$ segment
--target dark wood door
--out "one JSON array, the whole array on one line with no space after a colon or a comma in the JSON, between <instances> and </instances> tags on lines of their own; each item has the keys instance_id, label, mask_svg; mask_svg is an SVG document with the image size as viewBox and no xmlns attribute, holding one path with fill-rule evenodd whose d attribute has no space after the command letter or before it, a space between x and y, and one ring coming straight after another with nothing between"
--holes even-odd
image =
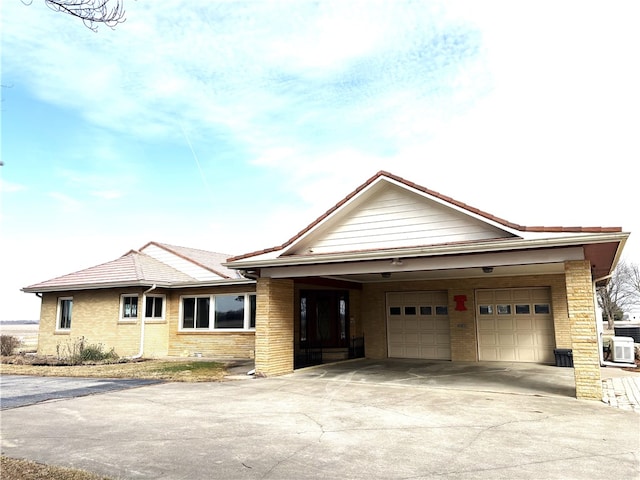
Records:
<instances>
[{"instance_id":1,"label":"dark wood door","mask_svg":"<svg viewBox=\"0 0 640 480\"><path fill-rule=\"evenodd\" d=\"M349 335L348 308L348 292L331 290L302 290L301 294L300 307L300 346L347 347Z\"/></svg>"}]
</instances>

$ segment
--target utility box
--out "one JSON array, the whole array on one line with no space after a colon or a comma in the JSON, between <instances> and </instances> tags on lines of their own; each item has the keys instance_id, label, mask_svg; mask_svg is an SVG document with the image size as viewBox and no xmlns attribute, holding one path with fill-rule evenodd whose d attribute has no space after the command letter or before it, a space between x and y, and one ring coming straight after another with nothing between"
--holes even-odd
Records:
<instances>
[{"instance_id":1,"label":"utility box","mask_svg":"<svg viewBox=\"0 0 640 480\"><path fill-rule=\"evenodd\" d=\"M573 368L573 362L572 349L559 349L555 348L554 351L556 363L556 366L561 367L569 367Z\"/></svg>"},{"instance_id":2,"label":"utility box","mask_svg":"<svg viewBox=\"0 0 640 480\"><path fill-rule=\"evenodd\" d=\"M634 348L634 339L631 337L614 336L612 339L612 348L613 360L614 362L629 363L635 363Z\"/></svg>"}]
</instances>

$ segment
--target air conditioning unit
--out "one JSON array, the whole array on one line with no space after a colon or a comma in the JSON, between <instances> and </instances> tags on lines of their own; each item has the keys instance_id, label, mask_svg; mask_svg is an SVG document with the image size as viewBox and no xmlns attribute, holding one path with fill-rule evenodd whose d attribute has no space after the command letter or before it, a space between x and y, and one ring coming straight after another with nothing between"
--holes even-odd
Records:
<instances>
[{"instance_id":1,"label":"air conditioning unit","mask_svg":"<svg viewBox=\"0 0 640 480\"><path fill-rule=\"evenodd\" d=\"M613 362L635 363L634 350L634 339L631 337L625 337L614 336L612 339L612 344Z\"/></svg>"}]
</instances>

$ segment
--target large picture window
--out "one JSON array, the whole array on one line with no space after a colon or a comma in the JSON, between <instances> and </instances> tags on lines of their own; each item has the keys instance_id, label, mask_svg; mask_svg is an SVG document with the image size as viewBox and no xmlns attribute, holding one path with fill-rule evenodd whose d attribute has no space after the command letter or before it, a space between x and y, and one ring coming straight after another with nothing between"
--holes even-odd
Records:
<instances>
[{"instance_id":1,"label":"large picture window","mask_svg":"<svg viewBox=\"0 0 640 480\"><path fill-rule=\"evenodd\" d=\"M71 328L72 310L73 301L72 297L62 297L58 299L57 330L68 330Z\"/></svg>"},{"instance_id":2,"label":"large picture window","mask_svg":"<svg viewBox=\"0 0 640 480\"><path fill-rule=\"evenodd\" d=\"M252 294L230 294L226 295L196 296L183 296L181 299L180 330L202 330L206 331L221 330L253 330L255 326L256 306L256 296Z\"/></svg>"}]
</instances>

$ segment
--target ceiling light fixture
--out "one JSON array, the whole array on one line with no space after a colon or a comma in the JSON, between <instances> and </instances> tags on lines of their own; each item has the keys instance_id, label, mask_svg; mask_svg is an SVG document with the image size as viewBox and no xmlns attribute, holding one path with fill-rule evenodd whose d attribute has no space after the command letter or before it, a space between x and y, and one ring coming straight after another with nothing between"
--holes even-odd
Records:
<instances>
[{"instance_id":1,"label":"ceiling light fixture","mask_svg":"<svg viewBox=\"0 0 640 480\"><path fill-rule=\"evenodd\" d=\"M492 273L494 268L493 267L485 266L486 267L482 267L482 271L487 274Z\"/></svg>"},{"instance_id":2,"label":"ceiling light fixture","mask_svg":"<svg viewBox=\"0 0 640 480\"><path fill-rule=\"evenodd\" d=\"M389 272L382 272L381 274L382 278L389 278L391 277L391 273Z\"/></svg>"},{"instance_id":3,"label":"ceiling light fixture","mask_svg":"<svg viewBox=\"0 0 640 480\"><path fill-rule=\"evenodd\" d=\"M403 263L401 259L399 258L393 258L391 262L391 264L395 266L399 266L403 265Z\"/></svg>"}]
</instances>

